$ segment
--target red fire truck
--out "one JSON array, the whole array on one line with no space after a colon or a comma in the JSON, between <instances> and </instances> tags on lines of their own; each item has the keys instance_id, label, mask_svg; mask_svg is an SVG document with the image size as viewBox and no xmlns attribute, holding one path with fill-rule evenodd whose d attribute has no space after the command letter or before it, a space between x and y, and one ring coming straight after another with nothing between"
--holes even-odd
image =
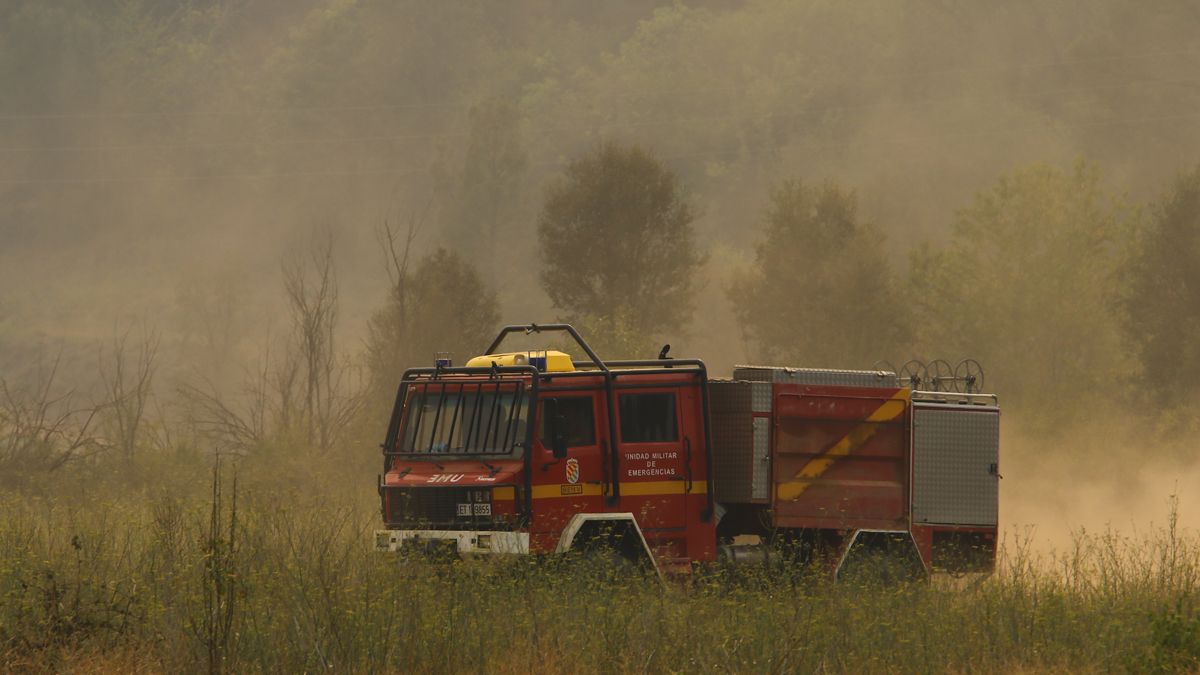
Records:
<instances>
[{"instance_id":1,"label":"red fire truck","mask_svg":"<svg viewBox=\"0 0 1200 675\"><path fill-rule=\"evenodd\" d=\"M894 372L737 366L731 379L710 379L702 360L667 358L604 362L569 324L505 326L484 354L457 368L441 358L434 367L409 369L402 377L384 445L384 470L378 486L386 529L375 532L378 550L433 549L464 554L546 554L602 546L627 558L645 560L661 572L678 572L707 561L764 561L781 555L824 561L838 574L881 550L919 572L988 572L994 564L997 526L999 409L994 395L921 390L915 381L901 382ZM561 351L499 352L505 337L518 333L568 336L587 357L577 360Z\"/></svg>"}]
</instances>

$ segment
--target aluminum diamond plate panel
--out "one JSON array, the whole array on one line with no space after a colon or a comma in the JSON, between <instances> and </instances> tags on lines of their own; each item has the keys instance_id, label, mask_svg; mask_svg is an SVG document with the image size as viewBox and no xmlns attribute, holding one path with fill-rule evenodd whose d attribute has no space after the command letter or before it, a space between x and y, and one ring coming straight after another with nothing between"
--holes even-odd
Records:
<instances>
[{"instance_id":1,"label":"aluminum diamond plate panel","mask_svg":"<svg viewBox=\"0 0 1200 675\"><path fill-rule=\"evenodd\" d=\"M913 521L917 523L976 525L996 525L998 506L999 414L995 409L961 408L931 405L914 405L913 438Z\"/></svg>"},{"instance_id":2,"label":"aluminum diamond plate panel","mask_svg":"<svg viewBox=\"0 0 1200 675\"><path fill-rule=\"evenodd\" d=\"M751 411L757 413L772 413L772 400L773 388L770 382L754 382L751 386Z\"/></svg>"},{"instance_id":3,"label":"aluminum diamond plate panel","mask_svg":"<svg viewBox=\"0 0 1200 675\"><path fill-rule=\"evenodd\" d=\"M755 500L765 500L770 499L771 473L769 447L770 419L765 417L755 417L752 424L753 434L753 476L752 495Z\"/></svg>"},{"instance_id":4,"label":"aluminum diamond plate panel","mask_svg":"<svg viewBox=\"0 0 1200 675\"><path fill-rule=\"evenodd\" d=\"M880 387L899 387L896 373L884 371L869 371L753 366L735 366L732 377L736 380L744 380L756 382L770 382L784 384L830 385L837 386Z\"/></svg>"}]
</instances>

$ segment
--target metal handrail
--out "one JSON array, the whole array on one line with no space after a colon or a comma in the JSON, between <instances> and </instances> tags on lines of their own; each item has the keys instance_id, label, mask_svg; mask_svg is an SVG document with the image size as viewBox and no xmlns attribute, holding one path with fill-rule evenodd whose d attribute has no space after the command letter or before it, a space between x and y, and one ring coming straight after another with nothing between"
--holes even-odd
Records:
<instances>
[{"instance_id":1,"label":"metal handrail","mask_svg":"<svg viewBox=\"0 0 1200 675\"><path fill-rule=\"evenodd\" d=\"M499 346L510 333L521 332L527 335L534 333L549 332L567 332L585 353L593 364L597 365L601 370L608 371L607 367L586 341L582 337L571 324L547 324L541 325L532 323L527 325L508 325L503 328L484 353L484 356L494 354Z\"/></svg>"},{"instance_id":2,"label":"metal handrail","mask_svg":"<svg viewBox=\"0 0 1200 675\"><path fill-rule=\"evenodd\" d=\"M967 393L936 391L913 390L911 394L911 400L920 402L951 403L949 402L966 403L977 405L985 405L990 402L994 406L999 406L997 394Z\"/></svg>"}]
</instances>

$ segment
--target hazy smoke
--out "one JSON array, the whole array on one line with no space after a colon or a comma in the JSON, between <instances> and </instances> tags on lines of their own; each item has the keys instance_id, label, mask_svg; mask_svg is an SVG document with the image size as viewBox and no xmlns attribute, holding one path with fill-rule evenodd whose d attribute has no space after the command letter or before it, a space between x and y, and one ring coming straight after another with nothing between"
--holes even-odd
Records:
<instances>
[{"instance_id":1,"label":"hazy smoke","mask_svg":"<svg viewBox=\"0 0 1200 675\"><path fill-rule=\"evenodd\" d=\"M1086 8L1065 0L1011 4L723 2L637 2L401 3L330 0L95 3L13 0L0 7L0 346L0 373L17 374L40 352L62 350L82 372L97 343L132 323L160 331L164 379L200 371L233 378L285 324L280 258L315 231L332 231L340 288L342 345L359 345L369 315L385 301L388 279L374 233L381 223L414 224L421 253L443 245L472 257L496 286L503 323L553 320L549 302L537 283L536 218L545 185L572 158L607 139L640 143L680 175L700 213L699 239L710 252L696 314L674 342L674 354L706 357L715 373L755 359L736 324L725 290L734 271L749 263L770 187L785 179L832 180L857 191L864 217L878 227L900 272L914 243L943 240L957 211L1004 173L1034 161L1069 162L1081 156L1097 162L1113 191L1144 202L1200 155L1198 7L1193 3L1104 0ZM1196 474L1137 460L1145 448L1107 446L1104 439L1052 447L1020 436L1020 419L1007 426L1004 515L1011 522L1035 521L1042 505L1090 524L1162 517L1165 494L1198 486ZM1088 469L1096 456L1113 457L1110 474Z\"/></svg>"}]
</instances>

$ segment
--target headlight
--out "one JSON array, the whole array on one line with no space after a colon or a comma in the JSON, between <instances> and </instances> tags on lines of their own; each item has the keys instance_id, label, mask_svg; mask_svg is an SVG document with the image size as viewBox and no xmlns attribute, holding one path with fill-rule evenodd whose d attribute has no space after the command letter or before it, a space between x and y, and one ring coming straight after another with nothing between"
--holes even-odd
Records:
<instances>
[{"instance_id":1,"label":"headlight","mask_svg":"<svg viewBox=\"0 0 1200 675\"><path fill-rule=\"evenodd\" d=\"M391 539L391 533L388 531L376 531L376 550L386 550L390 549Z\"/></svg>"}]
</instances>

